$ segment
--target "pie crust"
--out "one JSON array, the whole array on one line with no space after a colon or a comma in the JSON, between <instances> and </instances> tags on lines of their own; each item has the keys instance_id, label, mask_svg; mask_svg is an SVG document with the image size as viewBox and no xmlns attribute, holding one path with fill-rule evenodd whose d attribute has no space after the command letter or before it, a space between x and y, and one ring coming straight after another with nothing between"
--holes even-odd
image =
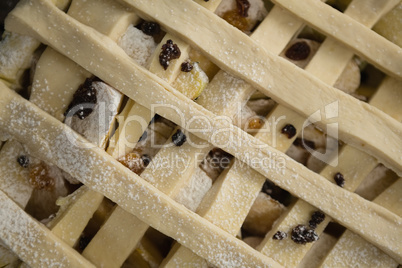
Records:
<instances>
[{"instance_id":1,"label":"pie crust","mask_svg":"<svg viewBox=\"0 0 402 268\"><path fill-rule=\"evenodd\" d=\"M23 0L6 19L6 30L23 35L28 35L48 45L38 64L30 102L23 99L0 82L0 129L24 144L33 155L60 168L85 185L68 198L60 201L61 209L47 228L32 219L17 206L0 182L0 199L5 205L0 208L0 237L23 261L32 266L47 266L57 263L72 267L95 265L109 267L121 266L140 241L150 226L178 241L160 266L246 266L293 267L300 263L313 244L299 245L289 239L278 242L271 237L279 230L288 231L301 222L308 222L310 215L318 208L329 216L315 229L320 235L332 217L348 229L324 261L323 266L343 265L337 261L350 244L372 249L377 252L365 260L353 259L354 253L344 257L352 262L370 264L377 260L390 266L402 262L402 251L400 243L402 219L400 211L391 205L397 202L401 178L372 203L352 193L378 163L382 163L398 174L402 175L401 146L401 48L368 30L399 1L374 2L377 12L372 13L373 7L357 0L342 15L319 1L307 1L314 11L332 18L323 22L297 1L275 1L289 11L275 6L250 38L232 27L211 12L217 8L220 1L140 1L123 0L133 11L110 0L94 1L74 0L67 14L61 11L49 0ZM253 137L216 116L236 116L236 103L244 103L256 89L270 96L279 103L269 115L267 120L285 115L299 133L308 115L311 121L319 120L320 113L313 113L336 102L340 139L348 144L340 150L338 167L328 165L317 175L284 154L297 137L289 138L280 132L286 122L280 122L276 132L259 132ZM108 150L92 146L60 121L77 87L92 74L130 98L118 119L120 126L111 138ZM129 132L131 142L137 141L145 129L124 120L130 116L140 116L148 123L156 113L172 121L182 128L189 130L188 137L201 148L196 148L189 143L179 147L163 147L139 178L115 160L130 151L120 140ZM239 231L266 178L300 198L276 223L256 251L234 237ZM129 58L116 42L130 24L140 21L139 17L160 23L168 31L155 52L169 39L180 47L181 56L165 71L159 63L158 52L151 57L148 71ZM195 214L176 202L197 169L195 164L213 148L222 144L235 158L231 167L223 172L203 199ZM368 105L332 87L355 53L388 74ZM180 71L180 63L188 59L191 48L196 48L222 69L214 77L195 104L171 86ZM287 12L292 12L329 36L304 72L277 56L304 24ZM103 195L117 204L110 216L80 256L72 247L102 201ZM189 165L160 169L153 163L173 155L179 156ZM268 168L260 163L252 167L247 165L248 157L272 159L276 165ZM349 178L344 190L331 182L337 171ZM58 88L61 84L64 88L57 93L57 100L41 88ZM32 237L30 246L24 246L23 235ZM70 72L54 74L55 68L67 68ZM180 115L165 106L180 107ZM210 131L199 132L208 122ZM380 46L385 52L381 57L377 57ZM106 24L101 19L102 15L110 18ZM48 258L37 259L38 254L45 254ZM269 38L272 34L279 37L272 42ZM284 169L279 167L281 160L286 162ZM359 39L351 35L359 30ZM325 123L315 122L325 130ZM105 141L96 145L106 148ZM81 147L71 146L72 140ZM192 125L184 125L183 118ZM209 25L216 25L216 32ZM377 142L380 136L385 142Z\"/></svg>"}]
</instances>

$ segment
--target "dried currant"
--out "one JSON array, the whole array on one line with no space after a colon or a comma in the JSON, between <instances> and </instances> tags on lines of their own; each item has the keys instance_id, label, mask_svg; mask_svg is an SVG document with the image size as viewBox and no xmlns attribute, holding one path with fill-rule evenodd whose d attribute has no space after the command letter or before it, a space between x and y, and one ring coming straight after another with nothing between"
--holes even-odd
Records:
<instances>
[{"instance_id":1,"label":"dried currant","mask_svg":"<svg viewBox=\"0 0 402 268\"><path fill-rule=\"evenodd\" d=\"M193 69L193 65L189 62L183 62L181 65L181 71L186 72L191 72Z\"/></svg>"},{"instance_id":2,"label":"dried currant","mask_svg":"<svg viewBox=\"0 0 402 268\"><path fill-rule=\"evenodd\" d=\"M161 31L160 25L158 23L145 21L141 25L141 29L145 35L154 36L160 33Z\"/></svg>"},{"instance_id":3,"label":"dried currant","mask_svg":"<svg viewBox=\"0 0 402 268\"><path fill-rule=\"evenodd\" d=\"M296 243L299 244L304 244L313 242L318 240L318 234L312 229L304 225L297 225L296 227L292 229L291 239Z\"/></svg>"},{"instance_id":4,"label":"dried currant","mask_svg":"<svg viewBox=\"0 0 402 268\"><path fill-rule=\"evenodd\" d=\"M307 59L310 54L311 50L309 46L306 41L302 41L294 44L290 47L289 47L285 53L285 56L290 59L295 61L299 61Z\"/></svg>"},{"instance_id":5,"label":"dried currant","mask_svg":"<svg viewBox=\"0 0 402 268\"><path fill-rule=\"evenodd\" d=\"M313 229L316 229L317 226L324 221L325 217L325 214L320 211L316 211L312 214L311 219L309 222L309 227Z\"/></svg>"},{"instance_id":6,"label":"dried currant","mask_svg":"<svg viewBox=\"0 0 402 268\"><path fill-rule=\"evenodd\" d=\"M18 157L17 160L18 163L21 167L26 168L29 166L29 158L27 156L23 155L22 155Z\"/></svg>"},{"instance_id":7,"label":"dried currant","mask_svg":"<svg viewBox=\"0 0 402 268\"><path fill-rule=\"evenodd\" d=\"M175 146L182 146L186 141L186 135L179 129L178 129L175 134L172 135L172 141Z\"/></svg>"},{"instance_id":8,"label":"dried currant","mask_svg":"<svg viewBox=\"0 0 402 268\"><path fill-rule=\"evenodd\" d=\"M76 115L82 120L89 116L93 112L92 105L97 103L97 92L93 85L93 79L88 78L78 89L73 95L73 99L66 111L64 115L67 116L72 111L74 112L73 115Z\"/></svg>"},{"instance_id":9,"label":"dried currant","mask_svg":"<svg viewBox=\"0 0 402 268\"><path fill-rule=\"evenodd\" d=\"M345 183L345 181L344 176L340 173L339 172L335 174L334 179L334 180L338 186L343 187L344 187Z\"/></svg>"},{"instance_id":10,"label":"dried currant","mask_svg":"<svg viewBox=\"0 0 402 268\"><path fill-rule=\"evenodd\" d=\"M151 160L151 157L149 155L145 154L141 156L141 158L143 162L144 167L146 167L150 164Z\"/></svg>"},{"instance_id":11,"label":"dried currant","mask_svg":"<svg viewBox=\"0 0 402 268\"><path fill-rule=\"evenodd\" d=\"M273 236L272 239L277 240L282 240L286 238L287 238L287 234L285 232L281 231L277 231Z\"/></svg>"},{"instance_id":12,"label":"dried currant","mask_svg":"<svg viewBox=\"0 0 402 268\"><path fill-rule=\"evenodd\" d=\"M174 44L172 40L169 39L162 47L162 50L159 56L159 61L160 63L163 67L166 70L170 64L170 61L174 59L178 59L180 57L181 53L181 52L177 44Z\"/></svg>"},{"instance_id":13,"label":"dried currant","mask_svg":"<svg viewBox=\"0 0 402 268\"><path fill-rule=\"evenodd\" d=\"M290 139L296 135L296 129L293 125L289 124L286 125L282 128L281 133L284 134Z\"/></svg>"}]
</instances>

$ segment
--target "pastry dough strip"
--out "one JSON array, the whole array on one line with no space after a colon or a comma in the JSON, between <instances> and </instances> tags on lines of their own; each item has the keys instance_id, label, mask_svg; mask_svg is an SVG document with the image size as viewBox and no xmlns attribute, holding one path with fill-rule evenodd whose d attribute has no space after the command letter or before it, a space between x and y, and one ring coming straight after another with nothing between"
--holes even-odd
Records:
<instances>
[{"instance_id":1,"label":"pastry dough strip","mask_svg":"<svg viewBox=\"0 0 402 268\"><path fill-rule=\"evenodd\" d=\"M222 69L246 81L255 88L269 96L279 103L291 108L303 116L318 119L317 125L326 130L325 124L312 114L335 101L339 105L338 124L339 135L342 140L376 157L389 168L402 175L402 161L400 157L402 150L402 145L399 141L402 130L402 125L380 111L340 91L321 82L286 60L276 56L260 47L248 37L213 14L199 8L196 4L186 0L178 1L154 0L150 1L138 0L123 0L138 11L140 16L154 19L170 31L200 50L213 62ZM378 139L373 137L383 137L388 141L380 144ZM209 26L214 24L219 25L219 30ZM186 2L186 12L182 8L182 2ZM163 10L169 10L177 15L173 16ZM350 114L355 114L359 118L350 118ZM225 49L221 49L221 43L225 44Z\"/></svg>"},{"instance_id":2,"label":"pastry dough strip","mask_svg":"<svg viewBox=\"0 0 402 268\"><path fill-rule=\"evenodd\" d=\"M75 191L72 195L65 198L71 198L71 204L68 204L66 208L61 209L57 214L55 219L51 222L49 227L53 233L71 247L75 245L89 221L101 203L103 199L102 195L89 189L85 186L82 186L79 190Z\"/></svg>"},{"instance_id":3,"label":"pastry dough strip","mask_svg":"<svg viewBox=\"0 0 402 268\"><path fill-rule=\"evenodd\" d=\"M3 242L18 255L21 259L32 267L50 267L54 266L75 267L95 267L77 252L53 234L44 226L32 218L27 214L2 191L0 189L0 236Z\"/></svg>"},{"instance_id":4,"label":"pastry dough strip","mask_svg":"<svg viewBox=\"0 0 402 268\"><path fill-rule=\"evenodd\" d=\"M351 59L353 54L343 47L338 45L335 41L328 39L321 46L319 50L313 59L313 63L309 65L309 72L319 77L316 72L320 73L324 72L323 81L331 84L335 83L339 75ZM260 44L265 44L267 50L281 52L286 43L281 43L282 39L273 43L266 40L261 40L260 35L267 32L276 31L280 32L282 36L292 37L297 28L295 27L287 31L283 27L278 29L277 18L281 17L279 25L294 26L301 25L298 19L293 17L286 17L286 12L276 6L269 14L252 36L253 39ZM285 115L287 120L281 123L280 127L273 128L277 133L276 146L273 146L281 151L285 152L293 142L297 135L292 140L279 133L285 123L292 123L298 131L302 126L304 121L301 117L285 107L278 105L267 118L267 122L271 122L269 117L276 118ZM221 202L208 202L216 206L210 208L209 214L203 216L216 225L230 232L236 234L241 225L242 220L239 227L230 228L227 224L227 220L220 221L219 219L226 219L230 218L243 219L239 214L242 209L248 211L249 207L243 207L230 210L225 207ZM310 247L306 245L298 246L295 243L289 242L295 244L278 248L275 243L273 247L274 252L264 251L265 255L270 256L278 256L277 261L286 266L296 266ZM355 165L350 166L351 160L356 156L367 159L364 164L361 170L368 170L366 174L378 163L375 159L353 148L348 146L339 157L343 162L337 166L343 166L345 170L354 170ZM178 264L183 265L194 265L201 262L186 249L175 245L174 253L169 254L163 264L170 267ZM255 191L250 190L250 195L258 194L265 179L259 179L260 174L249 175L250 168L244 168L244 173L234 174L230 171L225 175L225 180L236 182L236 175L244 177L255 178L247 184L255 184ZM232 185L224 184L228 188L223 188L219 194L225 196L225 199L232 195L239 195L235 190L244 187L243 181L237 181L237 185ZM371 14L370 18L365 20L366 24L371 27L380 17L382 13L380 8L375 14ZM371 6L355 0L351 3L361 11L371 10ZM272 146L272 135L264 134L260 132L255 136ZM305 217L315 211L306 207L306 211L298 211L301 216ZM327 172L321 173L324 177L329 178L334 175ZM348 183L357 183L356 188L360 180L349 180ZM295 252L295 247L303 248L303 254L301 251ZM240 198L233 196L234 200L246 200L247 198ZM327 58L329 54L334 59L330 62ZM331 166L327 166L325 170L332 170ZM349 178L349 173L342 173ZM362 173L360 181L365 177ZM226 207L232 207L231 202ZM234 211L233 215L230 215L230 211ZM394 95L390 93L381 95ZM271 20L271 15L276 20ZM272 22L276 23L268 24L267 22ZM241 172L241 170L237 170L236 173ZM270 33L265 36L272 36ZM385 108L383 104L380 108ZM230 177L235 175L235 179ZM389 110L392 110L392 104ZM227 215L222 218L221 215ZM318 66L322 68L314 68ZM271 242L266 240L266 243ZM346 11L347 14L351 12ZM334 71L327 71L331 69Z\"/></svg>"},{"instance_id":5,"label":"pastry dough strip","mask_svg":"<svg viewBox=\"0 0 402 268\"><path fill-rule=\"evenodd\" d=\"M274 0L274 2L305 21L305 22L353 50L353 52L365 59L379 69L391 76L402 79L402 48L386 39L345 14L343 14L330 6L318 0L299 1L295 0ZM376 6L372 12L374 13L376 9L383 10L383 15L401 1L395 0L391 2L376 1ZM351 6L355 13L359 13L359 10ZM363 16L371 15L371 11L365 14L360 12Z\"/></svg>"},{"instance_id":6,"label":"pastry dough strip","mask_svg":"<svg viewBox=\"0 0 402 268\"><path fill-rule=\"evenodd\" d=\"M208 119L214 129L227 130L225 133L221 132L213 138L210 133L195 133L200 137L214 143L230 140L230 136L238 140L235 145L232 141L225 149L244 162L248 156L252 158L275 157L287 163L284 177L278 169L270 170L259 165L254 168L269 177L281 187L286 189L324 211L352 230L360 234L370 241L397 258L401 255L395 246L383 241L376 241L374 233L365 233L362 229L362 222L353 217L347 217L345 211L353 205L364 225L370 226L376 234L393 237L400 231L396 226L402 220L397 216L389 212L383 211L376 205L366 201L356 195L343 190L303 167L274 149L252 148L244 143L265 146L253 138L249 137L232 125L212 120L213 114L195 104L176 91L160 79L140 68L120 49L108 38L79 23L57 10L47 1L28 1L31 5L19 5L8 18L7 27L20 31L26 31L43 40L47 33L52 32L52 38L47 40L55 47L60 50L58 41L61 37L66 47L62 52L66 54L105 81L124 92L131 98L136 99L145 106L151 107L153 96L158 96L157 103L167 103L181 108L185 119L190 119L200 115ZM91 66L85 59L101 52L106 63L101 68L96 65ZM168 109L161 108L156 111L180 125L181 120ZM62 31L58 28L57 32L43 20L42 12L45 12L48 19L52 19L53 25L62 24ZM89 45L91 49L74 50L74 43L79 39L88 41L80 43L80 48L85 48L85 44ZM198 128L204 126L205 121L193 120L193 124L198 124ZM390 227L385 230L376 224L382 221ZM38 25L33 30L29 22L32 18ZM65 38L65 29L69 34L74 33L74 38ZM138 83L147 88L146 92L138 87ZM25 17L25 12L30 13L30 18ZM327 192L331 192L330 199ZM372 216L375 212L379 216ZM339 205L333 208L334 203ZM369 206L371 212L367 211Z\"/></svg>"},{"instance_id":7,"label":"pastry dough strip","mask_svg":"<svg viewBox=\"0 0 402 268\"><path fill-rule=\"evenodd\" d=\"M339 267L343 266L366 267L397 267L398 263L387 255L357 235L348 230L347 229L326 257L321 267ZM402 179L400 178L392 185L377 197L374 202L378 204L400 216L402 216L402 201L401 197L402 187ZM359 252L364 252L367 254L362 254Z\"/></svg>"}]
</instances>

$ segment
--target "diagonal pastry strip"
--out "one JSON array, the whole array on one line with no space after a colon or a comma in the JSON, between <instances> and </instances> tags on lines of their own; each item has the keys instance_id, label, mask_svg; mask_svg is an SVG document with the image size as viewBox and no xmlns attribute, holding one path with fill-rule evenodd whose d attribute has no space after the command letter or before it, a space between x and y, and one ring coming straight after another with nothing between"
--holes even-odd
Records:
<instances>
[{"instance_id":1,"label":"diagonal pastry strip","mask_svg":"<svg viewBox=\"0 0 402 268\"><path fill-rule=\"evenodd\" d=\"M88 261L45 227L32 218L7 196L4 192L0 190L0 234L1 240L5 242L21 259L32 267L51 267L56 265L62 267L95 267ZM48 254L50 252L53 254Z\"/></svg>"},{"instance_id":2,"label":"diagonal pastry strip","mask_svg":"<svg viewBox=\"0 0 402 268\"><path fill-rule=\"evenodd\" d=\"M200 7L191 1L186 1L186 10L182 9L183 1L170 1L162 0L142 1L123 0L138 11L140 16L157 21L172 33L197 48L210 58L219 67L235 76L243 79L255 88L272 98L277 102L294 110L312 121L316 121L317 111L334 102L338 102L339 108L339 135L340 139L376 157L382 163L402 176L402 144L400 140L402 133L402 125L380 111L320 81L315 77L298 68L289 62L266 51L251 39L215 15ZM322 129L326 129L327 126L318 120L317 125ZM383 142L379 142L379 137L384 137ZM219 25L219 27L209 27L212 25ZM393 56L387 59L392 60Z\"/></svg>"},{"instance_id":3,"label":"diagonal pastry strip","mask_svg":"<svg viewBox=\"0 0 402 268\"><path fill-rule=\"evenodd\" d=\"M370 63L391 76L402 79L402 49L398 45L394 44L357 21L347 15L340 12L319 0L308 0L304 1L292 0L274 0L274 2L303 20L308 24L353 50L353 52L365 59ZM401 1L395 0L391 2L386 3L389 7L393 7ZM380 9L386 1L377 1L377 9ZM389 8L383 11L389 11Z\"/></svg>"},{"instance_id":4,"label":"diagonal pastry strip","mask_svg":"<svg viewBox=\"0 0 402 268\"><path fill-rule=\"evenodd\" d=\"M255 167L257 171L270 178L278 185L322 210L326 213L396 258L401 260L400 245L393 238L402 236L400 228L401 218L353 194L346 192L273 149L269 150L265 148L251 148L248 144L263 145L255 139L241 132L236 128L229 124L213 121L214 115L188 100L160 79L140 68L123 53L112 41L89 28L78 23L64 14L54 9L48 1L28 1L29 5L21 5L13 12L14 16L9 17L8 26L20 31L26 29L28 33L35 34L29 29L31 24L27 19L26 12L36 22L37 37L41 40L50 33L52 37L47 40L54 48L65 54L84 67L102 79L142 104L149 107L153 104L151 99L159 98L155 102L159 104L167 104L182 108L182 116L187 120L200 116L208 120L214 130L227 129L227 132L214 133L217 140L213 140L213 135L209 130L205 133L197 132L196 135L213 143L230 140L231 135L238 143L232 141L225 150L237 156L240 160L245 161L247 152L251 158L260 158L278 156L286 160L286 168L284 176L277 171L260 166ZM180 124L180 118L166 109L158 109L158 113ZM201 128L204 124L205 120L193 120L193 126ZM7 117L7 109L2 112L5 122L11 122ZM108 194L107 196L127 209L127 205L123 204ZM47 17L54 25L48 26L42 17ZM161 230L170 233L158 222L149 225L158 225ZM40 141L45 145L44 139L37 142L32 142L31 146L40 145ZM103 55L103 63L101 67L97 55ZM11 133L23 140L21 132ZM380 241L376 239L376 234L381 234L384 239ZM80 50L75 49L77 40L80 41ZM13 118L12 123L17 124L19 118ZM363 231L369 227L373 232L367 233ZM386 230L379 227L385 224L389 226ZM352 207L353 217L347 215ZM86 179L85 174L81 174L79 178ZM68 171L77 173L70 166ZM47 146L49 151L56 149ZM64 170L68 167L61 165ZM53 157L46 157L51 161ZM124 193L127 188L121 189ZM59 164L65 164L61 160ZM146 93L142 88L146 88Z\"/></svg>"},{"instance_id":5,"label":"diagonal pastry strip","mask_svg":"<svg viewBox=\"0 0 402 268\"><path fill-rule=\"evenodd\" d=\"M236 266L267 267L282 267L274 261L249 247L244 243L174 201L118 162L100 148L90 144L83 138L75 133L64 124L53 118L9 89L2 83L0 83L0 129L14 129L12 135L17 139L25 139L27 148L46 161L54 163L74 177L78 178L91 189L101 193L154 228L171 237L192 250L197 254L218 266L232 265ZM215 243L217 238L220 243ZM74 145L71 143L74 138ZM13 214L13 210L8 212Z\"/></svg>"},{"instance_id":6,"label":"diagonal pastry strip","mask_svg":"<svg viewBox=\"0 0 402 268\"><path fill-rule=\"evenodd\" d=\"M346 230L326 257L321 265L321 267L368 267L397 267L398 263L387 255L373 246L357 235L347 230ZM401 197L402 187L402 178L400 178L390 186L373 201L374 202L392 211L398 215L402 215L402 201ZM362 251L368 254L361 254Z\"/></svg>"}]
</instances>

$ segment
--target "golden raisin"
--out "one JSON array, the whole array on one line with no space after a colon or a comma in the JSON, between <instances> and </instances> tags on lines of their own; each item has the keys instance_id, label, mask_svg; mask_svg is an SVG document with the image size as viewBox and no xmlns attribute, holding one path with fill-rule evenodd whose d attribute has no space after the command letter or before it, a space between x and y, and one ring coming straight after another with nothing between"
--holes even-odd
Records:
<instances>
[{"instance_id":1,"label":"golden raisin","mask_svg":"<svg viewBox=\"0 0 402 268\"><path fill-rule=\"evenodd\" d=\"M55 184L55 180L50 175L50 171L48 167L48 166L43 163L40 163L30 168L29 179L30 184L36 189L41 190L51 190L54 188Z\"/></svg>"},{"instance_id":2,"label":"golden raisin","mask_svg":"<svg viewBox=\"0 0 402 268\"><path fill-rule=\"evenodd\" d=\"M263 121L259 118L254 118L250 120L248 125L248 129L260 129L262 127Z\"/></svg>"},{"instance_id":3,"label":"golden raisin","mask_svg":"<svg viewBox=\"0 0 402 268\"><path fill-rule=\"evenodd\" d=\"M248 19L240 15L238 11L236 10L230 10L232 11L227 11L227 12L223 14L222 18L235 27L244 32L249 30L250 26Z\"/></svg>"},{"instance_id":4,"label":"golden raisin","mask_svg":"<svg viewBox=\"0 0 402 268\"><path fill-rule=\"evenodd\" d=\"M144 170L145 166L140 154L136 152L131 152L120 158L118 161L128 168L133 172L137 174L139 174Z\"/></svg>"}]
</instances>

